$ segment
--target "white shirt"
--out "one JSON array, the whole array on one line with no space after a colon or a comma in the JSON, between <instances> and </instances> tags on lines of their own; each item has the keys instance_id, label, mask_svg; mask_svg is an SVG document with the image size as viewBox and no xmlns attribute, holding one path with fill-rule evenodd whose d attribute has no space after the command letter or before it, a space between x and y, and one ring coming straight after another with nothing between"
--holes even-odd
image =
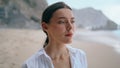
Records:
<instances>
[{"instance_id":1,"label":"white shirt","mask_svg":"<svg viewBox=\"0 0 120 68\"><path fill-rule=\"evenodd\" d=\"M40 50L26 61L25 62L22 66L22 68L54 68L54 66L51 59L46 53L43 47L41 50ZM87 68L86 54L81 50L76 48L70 47L72 46L67 46L68 49L70 54L70 59L72 68Z\"/></svg>"}]
</instances>

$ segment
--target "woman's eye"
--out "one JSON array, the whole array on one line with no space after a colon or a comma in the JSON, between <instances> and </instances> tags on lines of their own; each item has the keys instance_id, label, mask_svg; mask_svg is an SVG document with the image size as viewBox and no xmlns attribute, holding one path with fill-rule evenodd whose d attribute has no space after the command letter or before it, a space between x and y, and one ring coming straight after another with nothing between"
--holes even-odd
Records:
<instances>
[{"instance_id":1,"label":"woman's eye","mask_svg":"<svg viewBox=\"0 0 120 68\"><path fill-rule=\"evenodd\" d=\"M58 24L64 24L66 22L62 21L59 21Z\"/></svg>"},{"instance_id":2,"label":"woman's eye","mask_svg":"<svg viewBox=\"0 0 120 68\"><path fill-rule=\"evenodd\" d=\"M75 23L75 21L71 21L71 23Z\"/></svg>"}]
</instances>

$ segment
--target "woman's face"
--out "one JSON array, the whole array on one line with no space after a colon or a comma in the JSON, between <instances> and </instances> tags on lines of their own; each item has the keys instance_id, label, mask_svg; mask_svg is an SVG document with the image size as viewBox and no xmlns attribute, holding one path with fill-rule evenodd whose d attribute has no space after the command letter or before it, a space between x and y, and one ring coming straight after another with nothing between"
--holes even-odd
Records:
<instances>
[{"instance_id":1,"label":"woman's face","mask_svg":"<svg viewBox=\"0 0 120 68\"><path fill-rule=\"evenodd\" d=\"M59 43L68 44L66 43L71 43L72 41L72 39L74 31L75 26L74 23L74 18L73 14L71 10L67 8L63 8L61 9L60 9L54 12L52 18L50 20L49 24L46 24L46 29L44 30L48 33L49 41L53 41Z\"/></svg>"}]
</instances>

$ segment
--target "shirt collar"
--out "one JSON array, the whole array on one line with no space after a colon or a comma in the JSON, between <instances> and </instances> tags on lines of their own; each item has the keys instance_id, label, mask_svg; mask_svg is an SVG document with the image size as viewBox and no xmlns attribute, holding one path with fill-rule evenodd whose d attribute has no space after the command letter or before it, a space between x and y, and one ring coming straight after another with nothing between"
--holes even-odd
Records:
<instances>
[{"instance_id":1,"label":"shirt collar","mask_svg":"<svg viewBox=\"0 0 120 68\"><path fill-rule=\"evenodd\" d=\"M45 49L43 48L38 51L38 56L44 55L46 57L50 58L45 51ZM70 54L76 54L76 50L72 47L70 45L66 45L66 46L68 49Z\"/></svg>"}]
</instances>

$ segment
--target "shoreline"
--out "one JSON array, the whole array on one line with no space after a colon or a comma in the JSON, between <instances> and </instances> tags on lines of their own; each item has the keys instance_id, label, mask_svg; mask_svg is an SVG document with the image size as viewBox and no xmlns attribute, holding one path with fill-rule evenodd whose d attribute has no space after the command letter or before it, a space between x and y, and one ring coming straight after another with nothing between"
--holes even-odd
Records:
<instances>
[{"instance_id":1,"label":"shoreline","mask_svg":"<svg viewBox=\"0 0 120 68\"><path fill-rule=\"evenodd\" d=\"M21 29L23 30L15 29L0 29L0 62L0 68L21 68L21 64L29 57L36 52L41 48L43 44L45 39L45 35L42 30L27 30ZM79 30L80 32L80 34L76 35L76 37L74 39L72 44L69 45L73 45L71 46L81 49L86 52L87 57L88 61L88 68L120 68L120 64L119 66L120 60L120 52L117 52L116 49L120 50L119 45L114 44L120 40L112 34L104 32L100 32L98 31L94 32L83 30Z\"/></svg>"}]
</instances>

